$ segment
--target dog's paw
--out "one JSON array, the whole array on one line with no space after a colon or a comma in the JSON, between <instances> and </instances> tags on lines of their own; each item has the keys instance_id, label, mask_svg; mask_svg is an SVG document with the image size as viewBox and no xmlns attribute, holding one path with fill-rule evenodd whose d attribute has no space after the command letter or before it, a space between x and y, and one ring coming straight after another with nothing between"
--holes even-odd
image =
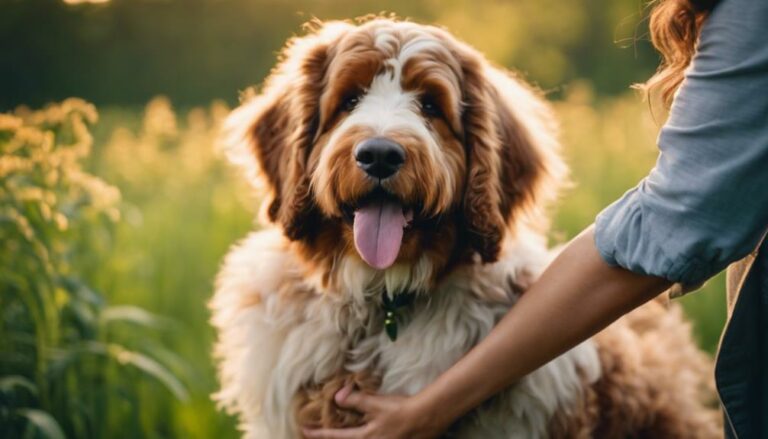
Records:
<instances>
[{"instance_id":1,"label":"dog's paw","mask_svg":"<svg viewBox=\"0 0 768 439\"><path fill-rule=\"evenodd\" d=\"M323 383L304 386L297 394L295 400L295 412L298 425L317 428L337 428L358 426L364 423L363 415L355 411L339 407L334 400L335 393L347 384L353 384L356 390L374 394L380 386L380 378L368 372L351 373L347 372L340 372Z\"/></svg>"}]
</instances>

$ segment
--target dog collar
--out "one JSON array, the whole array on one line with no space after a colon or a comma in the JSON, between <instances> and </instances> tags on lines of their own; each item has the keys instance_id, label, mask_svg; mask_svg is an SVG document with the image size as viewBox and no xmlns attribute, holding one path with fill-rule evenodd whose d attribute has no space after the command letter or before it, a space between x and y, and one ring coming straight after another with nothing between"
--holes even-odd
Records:
<instances>
[{"instance_id":1,"label":"dog collar","mask_svg":"<svg viewBox=\"0 0 768 439\"><path fill-rule=\"evenodd\" d=\"M398 311L403 308L410 305L414 301L416 294L411 292L397 294L390 298L386 290L382 295L382 302L381 306L384 313L384 327L387 335L392 342L396 341L398 334Z\"/></svg>"}]
</instances>

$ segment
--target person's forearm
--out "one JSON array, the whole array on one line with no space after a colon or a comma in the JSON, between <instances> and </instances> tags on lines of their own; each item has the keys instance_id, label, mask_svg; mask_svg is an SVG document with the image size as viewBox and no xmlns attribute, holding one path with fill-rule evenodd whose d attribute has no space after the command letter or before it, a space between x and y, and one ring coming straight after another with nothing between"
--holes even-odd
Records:
<instances>
[{"instance_id":1,"label":"person's forearm","mask_svg":"<svg viewBox=\"0 0 768 439\"><path fill-rule=\"evenodd\" d=\"M606 265L595 247L593 231L591 227L570 243L486 338L455 365L415 397L414 401L432 415L426 418L441 428L478 405L504 388L593 335L624 314L654 297L670 286L669 282L658 278L635 274L624 269Z\"/></svg>"}]
</instances>

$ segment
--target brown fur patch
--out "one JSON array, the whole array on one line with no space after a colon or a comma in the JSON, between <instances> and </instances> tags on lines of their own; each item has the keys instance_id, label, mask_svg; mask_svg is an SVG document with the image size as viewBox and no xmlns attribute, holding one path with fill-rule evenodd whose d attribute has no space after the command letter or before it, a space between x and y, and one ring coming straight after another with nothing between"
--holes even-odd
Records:
<instances>
[{"instance_id":1,"label":"brown fur patch","mask_svg":"<svg viewBox=\"0 0 768 439\"><path fill-rule=\"evenodd\" d=\"M363 372L358 373L341 372L323 383L306 386L296 395L294 402L297 424L308 427L319 428L333 428L352 427L361 425L364 421L363 415L357 412L339 407L335 402L334 396L340 389L349 384L354 385L355 390L367 393L375 393L381 384L379 378L369 373Z\"/></svg>"},{"instance_id":2,"label":"brown fur patch","mask_svg":"<svg viewBox=\"0 0 768 439\"><path fill-rule=\"evenodd\" d=\"M552 437L565 439L580 438L622 439L626 438L713 439L722 437L722 417L717 407L717 402L712 382L712 360L697 349L691 335L690 324L683 319L681 307L674 303L668 310L657 299L632 312L595 336L602 368L602 377L591 386L586 383L583 399L574 407L562 413L552 421Z\"/></svg>"}]
</instances>

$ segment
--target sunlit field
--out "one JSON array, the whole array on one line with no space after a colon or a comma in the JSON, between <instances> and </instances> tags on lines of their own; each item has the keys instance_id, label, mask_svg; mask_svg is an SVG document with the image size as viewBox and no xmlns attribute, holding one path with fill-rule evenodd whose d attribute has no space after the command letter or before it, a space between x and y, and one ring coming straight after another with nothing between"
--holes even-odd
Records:
<instances>
[{"instance_id":1,"label":"sunlit field","mask_svg":"<svg viewBox=\"0 0 768 439\"><path fill-rule=\"evenodd\" d=\"M205 46L202 36L179 60L173 75L142 76L141 68L158 68L163 51L146 52L147 59L121 56L100 67L121 70L114 91L79 70L79 61L65 66L76 71L71 82L46 91L42 73L29 67L29 89L14 85L0 99L0 125L0 438L237 438L235 419L217 410L210 398L217 385L210 353L213 336L206 304L212 293L215 273L227 248L259 225L254 221L259 199L236 169L227 163L217 144L219 129L239 90L260 80L274 62L274 52L308 15L311 2L297 1L244 7L243 18L256 22L253 29L239 31L244 42L256 31L268 33L269 39L258 40L254 59L217 57L217 51L238 49ZM402 2L402 12L447 26L502 64L522 68L524 75L544 87L562 122L563 153L572 170L572 183L553 212L552 245L562 244L592 222L598 212L639 181L652 167L657 154L655 138L664 116L628 87L652 72L656 58L648 58L648 47L624 47L623 39L636 37L642 2L624 1L598 8L589 2L557 2L564 18L547 13L552 1L483 2L470 9L463 1L446 2L446 7L427 1ZM718 277L697 293L681 299L701 347L713 353L725 318L724 279ZM376 9L372 2L313 5L320 16L355 16ZM109 1L36 2L40 8L79 8L86 20ZM185 8L177 2L142 2L133 20L155 7L167 12ZM199 46L203 56L226 63L219 78L213 68L191 64ZM236 20L237 11L216 9L223 22L203 29L203 36L225 31L226 20ZM109 28L111 21L95 15L91 38ZM80 90L99 104L78 98L63 99L72 90ZM273 6L280 20L272 21L262 11ZM160 33L182 27L177 24L149 29ZM207 94L196 92L207 79L213 78ZM129 10L128 2L113 2L118 10ZM239 71L234 59L252 63ZM12 24L0 21L0 29L16 29ZM205 0L189 8L199 13ZM50 57L65 56L51 49Z\"/></svg>"}]
</instances>

